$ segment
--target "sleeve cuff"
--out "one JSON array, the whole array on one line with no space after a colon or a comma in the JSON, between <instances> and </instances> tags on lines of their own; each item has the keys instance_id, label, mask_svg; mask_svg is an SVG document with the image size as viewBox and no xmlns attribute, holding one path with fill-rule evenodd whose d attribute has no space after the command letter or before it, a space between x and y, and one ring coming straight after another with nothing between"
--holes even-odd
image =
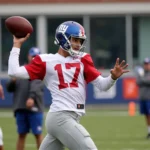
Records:
<instances>
[{"instance_id":1,"label":"sleeve cuff","mask_svg":"<svg viewBox=\"0 0 150 150\"><path fill-rule=\"evenodd\" d=\"M109 78L112 83L114 83L119 79L114 80L114 78L113 80L110 73Z\"/></svg>"}]
</instances>

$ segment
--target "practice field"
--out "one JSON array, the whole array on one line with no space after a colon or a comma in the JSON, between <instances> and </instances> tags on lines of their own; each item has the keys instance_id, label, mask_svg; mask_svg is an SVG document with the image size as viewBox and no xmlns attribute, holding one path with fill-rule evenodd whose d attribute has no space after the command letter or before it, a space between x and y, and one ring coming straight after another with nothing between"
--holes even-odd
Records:
<instances>
[{"instance_id":1,"label":"practice field","mask_svg":"<svg viewBox=\"0 0 150 150\"><path fill-rule=\"evenodd\" d=\"M99 110L87 110L87 115L82 118L81 120L81 124L83 124L87 129L90 133L99 150L150 150L150 141L145 138L147 133L147 129L145 123L144 117L137 114L136 116L132 117L128 116L128 113L125 111L113 111L107 110L109 111ZM0 126L2 127L4 134L4 138L5 150L15 150L16 140L17 138L15 122L13 115L11 111L5 111L1 110L0 113ZM26 143L25 150L36 150L36 147L34 139L32 135L30 134L27 139ZM46 133L44 130L44 134Z\"/></svg>"}]
</instances>

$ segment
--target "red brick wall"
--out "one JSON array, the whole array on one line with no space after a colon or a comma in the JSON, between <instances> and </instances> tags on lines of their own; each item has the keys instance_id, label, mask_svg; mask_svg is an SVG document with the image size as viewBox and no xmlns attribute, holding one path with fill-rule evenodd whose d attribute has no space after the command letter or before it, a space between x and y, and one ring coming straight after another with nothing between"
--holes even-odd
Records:
<instances>
[{"instance_id":1,"label":"red brick wall","mask_svg":"<svg viewBox=\"0 0 150 150\"><path fill-rule=\"evenodd\" d=\"M38 4L53 3L92 3L97 2L104 3L108 3L115 2L113 3L118 2L150 2L150 0L0 0L0 4L22 4L20 3L25 4L30 4L28 3L32 4L36 3Z\"/></svg>"}]
</instances>

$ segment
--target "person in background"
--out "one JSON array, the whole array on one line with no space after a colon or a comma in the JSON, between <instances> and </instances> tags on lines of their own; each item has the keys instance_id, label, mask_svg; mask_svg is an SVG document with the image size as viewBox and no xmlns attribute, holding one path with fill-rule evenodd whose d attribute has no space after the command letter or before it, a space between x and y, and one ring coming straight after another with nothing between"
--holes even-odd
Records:
<instances>
[{"instance_id":1,"label":"person in background","mask_svg":"<svg viewBox=\"0 0 150 150\"><path fill-rule=\"evenodd\" d=\"M144 115L146 120L147 128L148 129L147 138L150 139L150 58L145 58L143 63L143 67L136 67L137 81L136 80L138 87L139 85L139 101L140 113Z\"/></svg>"},{"instance_id":2,"label":"person in background","mask_svg":"<svg viewBox=\"0 0 150 150\"><path fill-rule=\"evenodd\" d=\"M37 145L37 149L38 149L42 141L42 128L43 120L44 102L43 95L44 89L44 85L42 81L40 80L29 81L28 79L24 79L12 78L11 79L7 84L7 88L8 92L13 92L13 106L16 123L18 131L18 138L17 143L16 150L24 150L25 144L25 140L27 135L30 130L32 130L32 132L35 137ZM35 56L40 54L40 52L38 48L34 47L30 49L28 55L28 64L30 64L32 60Z\"/></svg>"},{"instance_id":3,"label":"person in background","mask_svg":"<svg viewBox=\"0 0 150 150\"><path fill-rule=\"evenodd\" d=\"M0 129L0 150L4 150L3 141L3 133L1 127ZM4 99L4 93L2 85L0 83L0 98L3 99Z\"/></svg>"},{"instance_id":4,"label":"person in background","mask_svg":"<svg viewBox=\"0 0 150 150\"><path fill-rule=\"evenodd\" d=\"M4 99L4 93L2 85L0 83L0 98L3 99Z\"/></svg>"},{"instance_id":5,"label":"person in background","mask_svg":"<svg viewBox=\"0 0 150 150\"><path fill-rule=\"evenodd\" d=\"M3 141L3 135L1 127L0 129L0 150L4 150Z\"/></svg>"}]
</instances>

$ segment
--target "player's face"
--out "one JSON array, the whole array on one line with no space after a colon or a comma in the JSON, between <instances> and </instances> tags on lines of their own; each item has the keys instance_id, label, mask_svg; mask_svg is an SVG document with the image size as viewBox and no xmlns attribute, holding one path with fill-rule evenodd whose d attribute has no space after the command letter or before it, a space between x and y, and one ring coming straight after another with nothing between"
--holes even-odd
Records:
<instances>
[{"instance_id":1,"label":"player's face","mask_svg":"<svg viewBox=\"0 0 150 150\"><path fill-rule=\"evenodd\" d=\"M74 50L78 51L78 49L79 51L83 43L83 39L72 37L71 36L70 42L73 49Z\"/></svg>"}]
</instances>

